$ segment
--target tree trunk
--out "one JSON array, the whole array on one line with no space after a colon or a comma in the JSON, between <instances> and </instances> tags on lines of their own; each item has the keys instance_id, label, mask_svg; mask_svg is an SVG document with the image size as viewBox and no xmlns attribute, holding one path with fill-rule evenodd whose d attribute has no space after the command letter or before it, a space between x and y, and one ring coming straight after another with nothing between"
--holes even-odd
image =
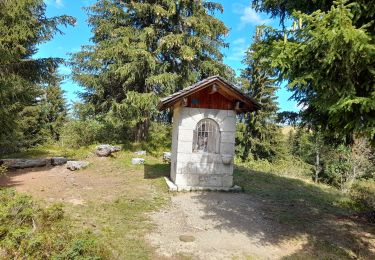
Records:
<instances>
[{"instance_id":1,"label":"tree trunk","mask_svg":"<svg viewBox=\"0 0 375 260\"><path fill-rule=\"evenodd\" d=\"M320 168L320 153L318 148L316 151L315 171L315 175L314 182L316 183L318 182L319 174L321 169Z\"/></svg>"},{"instance_id":2,"label":"tree trunk","mask_svg":"<svg viewBox=\"0 0 375 260\"><path fill-rule=\"evenodd\" d=\"M353 167L353 174L351 176L349 175L346 181L345 186L345 193L351 190L351 188L353 184L357 177L358 173L356 166L355 164Z\"/></svg>"},{"instance_id":3,"label":"tree trunk","mask_svg":"<svg viewBox=\"0 0 375 260\"><path fill-rule=\"evenodd\" d=\"M148 135L149 128L150 124L150 120L147 119L147 120L142 121L137 123L135 131L135 141L139 142L144 141L147 139Z\"/></svg>"}]
</instances>

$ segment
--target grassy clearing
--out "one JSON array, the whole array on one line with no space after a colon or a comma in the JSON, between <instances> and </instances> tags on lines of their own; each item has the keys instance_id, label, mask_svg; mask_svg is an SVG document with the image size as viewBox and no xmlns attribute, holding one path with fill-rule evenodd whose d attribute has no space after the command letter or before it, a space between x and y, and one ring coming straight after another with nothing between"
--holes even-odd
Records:
<instances>
[{"instance_id":1,"label":"grassy clearing","mask_svg":"<svg viewBox=\"0 0 375 260\"><path fill-rule=\"evenodd\" d=\"M90 161L90 167L74 173L77 187L72 187L67 184L61 183L61 189L73 189L76 196L85 200L84 205L75 205L67 201L63 203L64 211L68 217L64 219L64 225L61 229L71 229L75 234L87 229L86 233L88 240L96 243L98 249L103 248L106 253L98 256L102 259L150 259L153 253L152 248L144 241L144 235L154 227L149 220L148 214L166 204L169 198L167 189L162 177L169 173L169 165L162 163L161 159L150 156L143 156L146 160L146 165L131 165L131 158L135 157L134 152L139 146L134 145L131 150L124 150L109 158L98 158L90 154L95 146L72 150L63 149L57 146L38 147L34 149L11 155L6 157L37 158L55 156L66 156L71 158L84 159ZM76 246L75 239L67 237L65 242L67 249L63 253L72 255L89 244L79 239ZM49 192L47 183L42 193L37 187L34 195L47 205L51 205L49 201L56 193ZM103 186L99 184L91 184L93 189L89 190L84 189L91 179L99 179L103 181ZM41 252L36 251L34 259L42 258ZM71 257L64 257L60 259L76 259ZM85 177L80 184L79 182L80 177ZM32 243L32 239L25 238L28 242ZM114 182L113 187L107 185ZM113 195L108 198L108 194ZM57 197L56 200L62 199Z\"/></svg>"},{"instance_id":2,"label":"grassy clearing","mask_svg":"<svg viewBox=\"0 0 375 260\"><path fill-rule=\"evenodd\" d=\"M90 154L95 146L74 150L65 150L60 147L41 147L11 156L24 157L42 157L68 155L70 157L88 160L92 164L86 169L73 173L74 182L77 186L61 183L61 190L66 184L69 197L72 193L84 201L84 205L75 205L65 200L63 206L66 217L61 220L52 220L54 230L58 233L70 229L71 233L58 240L54 239L53 232L45 238L59 241L60 259L69 259L78 254L85 254L97 258L96 251L90 252L85 249L94 243L99 252L99 259L149 259L155 257L153 249L144 241L144 236L154 228L147 215L169 203L169 196L163 178L169 174L169 165L162 163L161 157L145 156L146 165L131 165L131 159L139 146L135 145L116 154L111 158L98 158ZM370 258L375 255L369 251L368 239L359 237L362 232L375 233L374 227L354 224L350 222L338 221L336 217L350 214L358 208L357 202L328 186L314 184L306 178L291 178L280 175L249 170L247 167L237 166L234 174L235 184L242 186L245 192L255 199L261 201L261 212L266 212L265 217L273 219L277 226L281 226L282 231L276 238L274 234L270 234L270 241L289 241L294 240L298 243L304 241L303 247L294 254L287 257L287 259L329 259ZM36 190L35 196L48 200L57 194L48 191L49 186L45 185L43 193ZM29 236L23 236L23 244L28 251L35 239ZM42 247L41 251L36 250L31 257L35 259L42 258L46 249ZM56 246L46 244L51 257ZM28 225L28 231L33 229L32 220ZM61 198L62 194L58 193L56 199ZM27 251L18 252L18 257ZM18 248L20 244L15 244L12 248ZM0 245L4 249L6 245Z\"/></svg>"},{"instance_id":3,"label":"grassy clearing","mask_svg":"<svg viewBox=\"0 0 375 260\"><path fill-rule=\"evenodd\" d=\"M130 161L134 154L129 151L121 152L111 159L112 171L122 175L126 178L127 184L126 190L121 195L109 202L91 201L83 208L71 207L70 210L77 216L75 225L79 229L83 222L92 226L93 232L97 234L101 243L110 250L112 259L150 259L153 252L149 246L144 242L144 235L154 227L150 222L147 214L161 207L167 203L169 198L164 181L161 177L168 172L168 164L161 164L160 160L150 156L145 156L146 161L146 165L131 165Z\"/></svg>"},{"instance_id":4,"label":"grassy clearing","mask_svg":"<svg viewBox=\"0 0 375 260\"><path fill-rule=\"evenodd\" d=\"M345 217L353 213L362 207L349 196L343 194L336 189L322 184L316 184L306 179L294 178L287 177L271 173L267 173L258 171L252 171L244 167L239 166L235 168L234 179L235 184L242 186L245 192L253 197L262 201L263 205L263 210L269 214L268 218L272 218L282 226L285 230L276 238L272 238L281 241L301 238L304 243L303 248L285 259L372 259L375 255L369 248L372 239L368 240L361 235L361 232L375 234L375 227L371 225L363 223L356 223L349 221L345 221Z\"/></svg>"},{"instance_id":5,"label":"grassy clearing","mask_svg":"<svg viewBox=\"0 0 375 260\"><path fill-rule=\"evenodd\" d=\"M236 169L234 176L234 182L243 187L246 193L253 195L255 195L272 202L293 207L300 206L318 210L320 212L327 212L340 214L349 213L356 208L355 202L348 196L343 194L336 189L324 184L316 184L311 181L305 179L282 176L276 174L257 171L252 171L247 168L239 166Z\"/></svg>"}]
</instances>

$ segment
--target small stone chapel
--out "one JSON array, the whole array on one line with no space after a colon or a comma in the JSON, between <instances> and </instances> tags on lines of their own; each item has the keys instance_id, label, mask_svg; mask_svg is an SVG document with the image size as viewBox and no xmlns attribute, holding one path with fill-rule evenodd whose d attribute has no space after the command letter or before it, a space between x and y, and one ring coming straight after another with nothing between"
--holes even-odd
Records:
<instances>
[{"instance_id":1,"label":"small stone chapel","mask_svg":"<svg viewBox=\"0 0 375 260\"><path fill-rule=\"evenodd\" d=\"M170 180L177 186L177 190L198 190L202 189L223 190L230 190L233 185L233 173L235 146L236 120L236 114L243 113L260 109L260 104L248 96L243 93L235 86L218 76L212 76L182 90L162 99L159 104L159 110L163 110L169 108L173 109L173 123Z\"/></svg>"}]
</instances>

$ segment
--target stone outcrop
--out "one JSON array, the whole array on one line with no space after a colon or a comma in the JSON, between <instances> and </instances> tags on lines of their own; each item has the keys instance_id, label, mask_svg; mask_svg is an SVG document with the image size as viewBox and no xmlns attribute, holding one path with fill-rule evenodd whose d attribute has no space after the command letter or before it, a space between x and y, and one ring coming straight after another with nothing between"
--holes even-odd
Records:
<instances>
[{"instance_id":1,"label":"stone outcrop","mask_svg":"<svg viewBox=\"0 0 375 260\"><path fill-rule=\"evenodd\" d=\"M102 145L98 145L95 150L94 152L97 156L102 157L107 157L111 155L112 153L117 152L121 150L121 147L117 146L107 145L109 144L104 144Z\"/></svg>"},{"instance_id":2,"label":"stone outcrop","mask_svg":"<svg viewBox=\"0 0 375 260\"><path fill-rule=\"evenodd\" d=\"M79 170L85 168L89 165L89 162L85 161L67 161L67 169L68 169L72 171Z\"/></svg>"}]
</instances>

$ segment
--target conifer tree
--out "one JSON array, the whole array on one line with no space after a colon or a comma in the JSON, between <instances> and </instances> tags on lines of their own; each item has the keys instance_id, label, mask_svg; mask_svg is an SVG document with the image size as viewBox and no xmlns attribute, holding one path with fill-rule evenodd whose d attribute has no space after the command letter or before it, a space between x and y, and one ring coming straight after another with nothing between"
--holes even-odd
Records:
<instances>
[{"instance_id":1,"label":"conifer tree","mask_svg":"<svg viewBox=\"0 0 375 260\"><path fill-rule=\"evenodd\" d=\"M151 0L147 1L135 0L99 0L89 8L89 21L94 35L92 39L94 46L83 46L81 51L73 55L73 78L86 89L81 95L86 102L94 105L96 114L106 115L110 111L112 116L125 115L129 107L148 107L148 109L131 114L128 119L122 118L125 125L141 128L146 134L150 119L155 113L157 99L150 100L150 93L159 96L167 95L207 76L218 74L226 77L234 75L222 62L222 55L219 49L228 45L223 40L228 31L224 24L212 15L217 11L223 11L222 6L216 3L199 0L195 1L175 0ZM140 136L136 130L134 139L144 139L146 135ZM131 100L138 102L138 104L130 105Z\"/></svg>"},{"instance_id":2,"label":"conifer tree","mask_svg":"<svg viewBox=\"0 0 375 260\"><path fill-rule=\"evenodd\" d=\"M336 1L319 1L315 4L301 1L282 1L276 0L268 1L254 0L257 8L282 18L289 17L295 20L298 25L289 30L283 30L269 29L262 48L270 54L266 57L272 61L272 65L279 73L279 79L287 81L293 93L293 98L306 107L302 114L304 122L321 129L326 134L331 134L332 138L339 139L349 142L355 134L365 134L375 145L375 43L375 29L373 22L375 15L375 7L372 2L363 0L351 1L344 0Z\"/></svg>"},{"instance_id":3,"label":"conifer tree","mask_svg":"<svg viewBox=\"0 0 375 260\"><path fill-rule=\"evenodd\" d=\"M49 135L52 140L59 141L61 133L62 128L67 119L67 107L66 102L64 98L64 93L59 84L57 80L56 83L51 84L47 86L43 89L43 95L41 103L42 111L42 115L45 121L46 128L48 129Z\"/></svg>"},{"instance_id":4,"label":"conifer tree","mask_svg":"<svg viewBox=\"0 0 375 260\"><path fill-rule=\"evenodd\" d=\"M26 111L24 107L33 106L37 102L36 98L41 94L41 86L49 82L54 79L54 73L58 65L63 60L52 58L35 59L33 56L37 51L38 45L51 39L57 33L61 33L58 25L73 25L75 21L73 17L67 16L62 16L47 18L45 14L45 3L41 0L18 0L16 1L0 1L0 127L0 153L17 148L17 144L22 143L22 118L21 111L30 115L34 115L34 108L29 107Z\"/></svg>"},{"instance_id":5,"label":"conifer tree","mask_svg":"<svg viewBox=\"0 0 375 260\"><path fill-rule=\"evenodd\" d=\"M257 33L254 39L254 43L250 47L247 52L244 62L246 68L242 71L240 80L242 84L242 90L247 94L255 98L262 105L262 109L258 111L246 114L242 119L242 123L239 127L237 142L240 148L239 154L242 160L246 160L250 155L255 159L272 159L278 154L281 138L281 133L279 127L275 124L276 117L276 113L278 109L275 93L277 89L275 85L274 73L270 66L269 62L258 51L260 35L262 27L257 27Z\"/></svg>"}]
</instances>

